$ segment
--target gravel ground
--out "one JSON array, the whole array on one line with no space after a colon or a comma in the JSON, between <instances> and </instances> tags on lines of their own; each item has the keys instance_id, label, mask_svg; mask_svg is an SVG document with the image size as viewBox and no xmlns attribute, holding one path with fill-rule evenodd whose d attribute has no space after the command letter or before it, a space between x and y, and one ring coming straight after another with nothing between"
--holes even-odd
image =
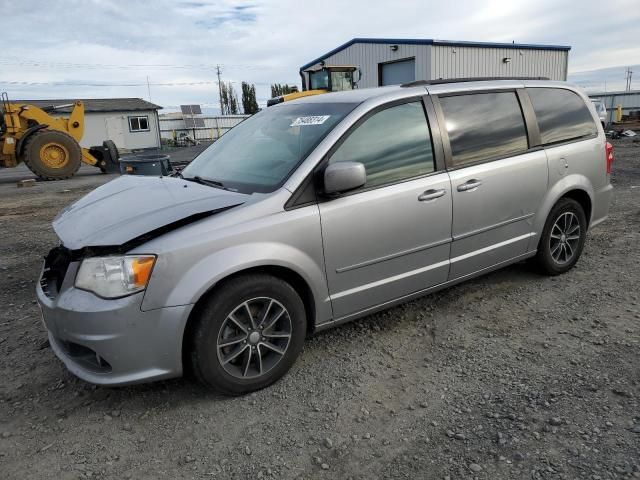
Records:
<instances>
[{"instance_id":1,"label":"gravel ground","mask_svg":"<svg viewBox=\"0 0 640 480\"><path fill-rule=\"evenodd\" d=\"M69 374L48 347L33 293L43 254L57 241L49 224L59 209L111 177L96 174L19 190L13 182L0 184L0 377L0 477L4 479L49 478L61 479L252 478L388 479L403 478L446 479L616 479L640 477L640 144L628 139L617 141L613 180L616 188L610 219L592 231L578 266L566 275L553 278L538 276L523 263L310 338L292 371L274 386L242 398L225 398L209 392L187 379L123 388L104 388L88 385Z\"/></svg>"}]
</instances>

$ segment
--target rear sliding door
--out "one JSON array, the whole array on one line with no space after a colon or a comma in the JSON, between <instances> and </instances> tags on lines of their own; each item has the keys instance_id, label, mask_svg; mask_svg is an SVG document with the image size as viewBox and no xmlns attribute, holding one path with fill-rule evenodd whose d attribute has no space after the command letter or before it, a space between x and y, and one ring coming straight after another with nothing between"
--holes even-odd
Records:
<instances>
[{"instance_id":1,"label":"rear sliding door","mask_svg":"<svg viewBox=\"0 0 640 480\"><path fill-rule=\"evenodd\" d=\"M515 90L444 95L439 96L441 120L444 124L443 141L445 145L445 157L452 185L453 211L450 281L500 264L525 254L533 231L533 221L547 188L548 176L546 155L542 149L531 150L520 97Z\"/></svg>"}]
</instances>

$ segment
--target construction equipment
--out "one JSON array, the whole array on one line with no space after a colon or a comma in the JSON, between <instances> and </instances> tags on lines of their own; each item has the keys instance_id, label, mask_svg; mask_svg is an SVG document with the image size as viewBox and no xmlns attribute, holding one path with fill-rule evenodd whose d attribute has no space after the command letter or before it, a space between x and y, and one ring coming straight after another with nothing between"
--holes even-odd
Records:
<instances>
[{"instance_id":1,"label":"construction equipment","mask_svg":"<svg viewBox=\"0 0 640 480\"><path fill-rule=\"evenodd\" d=\"M303 79L303 91L283 95L269 99L266 106L269 106L303 97L337 91L350 90L357 88L357 83L360 78L360 69L356 66L331 66L323 65L319 68L311 69L301 72ZM356 80L356 71L358 74Z\"/></svg>"},{"instance_id":2,"label":"construction equipment","mask_svg":"<svg viewBox=\"0 0 640 480\"><path fill-rule=\"evenodd\" d=\"M107 141L100 147L82 148L79 143L84 133L84 105L80 100L72 104L52 106L41 108L28 104L10 103L6 92L1 95L0 130L0 143L2 147L0 154L0 167L10 168L24 162L31 171L43 180L57 180L71 177L76 173L82 162L98 167L104 172L117 170L118 153L113 142ZM73 107L69 118L51 116L50 113L68 107Z\"/></svg>"}]
</instances>

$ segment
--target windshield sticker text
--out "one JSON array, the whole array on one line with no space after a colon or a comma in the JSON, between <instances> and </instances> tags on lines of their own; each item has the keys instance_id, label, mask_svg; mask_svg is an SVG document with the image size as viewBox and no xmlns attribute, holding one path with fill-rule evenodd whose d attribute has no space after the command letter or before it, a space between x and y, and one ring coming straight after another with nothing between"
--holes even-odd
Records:
<instances>
[{"instance_id":1,"label":"windshield sticker text","mask_svg":"<svg viewBox=\"0 0 640 480\"><path fill-rule=\"evenodd\" d=\"M299 117L294 120L290 127L304 126L313 125L319 125L323 124L326 120L330 118L330 115L323 115L319 116L309 116Z\"/></svg>"}]
</instances>

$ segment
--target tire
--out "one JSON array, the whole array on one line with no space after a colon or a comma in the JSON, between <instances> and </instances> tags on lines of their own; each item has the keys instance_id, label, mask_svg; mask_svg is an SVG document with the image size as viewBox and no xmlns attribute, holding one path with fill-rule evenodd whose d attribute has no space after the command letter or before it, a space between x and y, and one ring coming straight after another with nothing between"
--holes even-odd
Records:
<instances>
[{"instance_id":1,"label":"tire","mask_svg":"<svg viewBox=\"0 0 640 480\"><path fill-rule=\"evenodd\" d=\"M197 379L207 386L227 395L239 395L264 388L281 378L291 367L302 349L306 333L306 315L303 302L291 285L278 278L263 274L253 274L232 279L224 283L207 299L197 314L191 336L190 349L191 368ZM249 317L248 311L252 313L253 323Z\"/></svg>"},{"instance_id":2,"label":"tire","mask_svg":"<svg viewBox=\"0 0 640 480\"><path fill-rule=\"evenodd\" d=\"M76 140L65 132L44 129L34 133L26 141L22 156L23 161L31 171L43 180L59 180L68 178L74 175L80 167L82 160L82 149Z\"/></svg>"},{"instance_id":3,"label":"tire","mask_svg":"<svg viewBox=\"0 0 640 480\"><path fill-rule=\"evenodd\" d=\"M568 198L563 198L558 201L549 214L540 239L536 256L534 258L534 263L540 272L549 275L557 275L567 272L576 264L583 250L586 237L587 223L583 207L575 200Z\"/></svg>"},{"instance_id":4,"label":"tire","mask_svg":"<svg viewBox=\"0 0 640 480\"><path fill-rule=\"evenodd\" d=\"M104 168L103 173L115 173L120 171L119 162L119 153L116 144L111 140L105 140L103 143L103 147L107 148L109 152L109 159L107 159L107 164Z\"/></svg>"}]
</instances>

